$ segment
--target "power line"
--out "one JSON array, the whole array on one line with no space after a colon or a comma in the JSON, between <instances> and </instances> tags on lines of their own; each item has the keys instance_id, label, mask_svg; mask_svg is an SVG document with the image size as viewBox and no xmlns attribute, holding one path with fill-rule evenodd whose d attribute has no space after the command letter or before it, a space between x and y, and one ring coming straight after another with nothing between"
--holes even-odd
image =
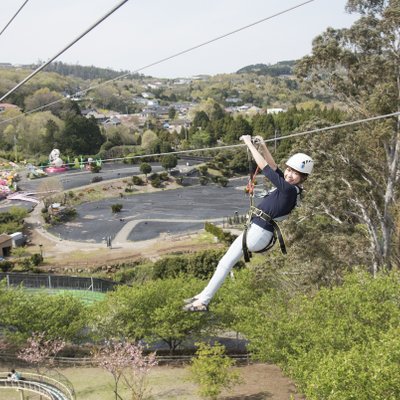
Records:
<instances>
[{"instance_id":1,"label":"power line","mask_svg":"<svg viewBox=\"0 0 400 400\"><path fill-rule=\"evenodd\" d=\"M16 17L23 8L28 2L30 0L25 0L25 1L14 15L1 31L0 33L0 37L3 33L8 27L11 23Z\"/></svg>"},{"instance_id":2,"label":"power line","mask_svg":"<svg viewBox=\"0 0 400 400\"><path fill-rule=\"evenodd\" d=\"M286 9L274 14L224 34L196 45L164 58L141 67L131 72L122 74L116 77L75 93L73 96L80 94L85 94L94 89L124 78L132 74L140 72L146 69L177 57L181 55L186 54L197 49L222 39L244 30L294 10L316 0L309 0L302 3L300 3L290 8ZM67 99L63 98L25 112L21 115L0 121L1 124L15 120L21 117L24 115L39 111L52 105L54 105L66 100Z\"/></svg>"},{"instance_id":3,"label":"power line","mask_svg":"<svg viewBox=\"0 0 400 400\"><path fill-rule=\"evenodd\" d=\"M270 16L266 17L242 27L212 39L179 52L167 57L144 66L134 71L135 73L139 72L143 70L159 64L177 57L207 45L222 39L237 33L254 26L266 21L294 10L316 0L309 0L304 2L284 10Z\"/></svg>"},{"instance_id":4,"label":"power line","mask_svg":"<svg viewBox=\"0 0 400 400\"><path fill-rule=\"evenodd\" d=\"M46 62L40 66L34 71L19 83L13 88L0 98L0 101L4 100L5 98L33 77L48 65L55 59L62 54L97 26L112 14L124 4L129 0L123 0L92 25L74 40L60 51L54 56Z\"/></svg>"},{"instance_id":5,"label":"power line","mask_svg":"<svg viewBox=\"0 0 400 400\"><path fill-rule=\"evenodd\" d=\"M295 137L302 136L310 134L319 133L331 130L343 128L355 125L374 121L384 119L391 117L400 116L400 111L397 112L371 117L354 121L350 121L326 127L314 129L308 131L298 132L291 134L274 138L264 140L265 143L278 141ZM183 150L171 152L156 153L144 155L131 156L125 157L113 158L102 160L104 162L115 161L119 161L139 158L158 157L166 155L175 154L183 154L207 151L212 151L229 149L234 148L245 147L245 144L240 143L240 144L220 146L205 148Z\"/></svg>"}]
</instances>

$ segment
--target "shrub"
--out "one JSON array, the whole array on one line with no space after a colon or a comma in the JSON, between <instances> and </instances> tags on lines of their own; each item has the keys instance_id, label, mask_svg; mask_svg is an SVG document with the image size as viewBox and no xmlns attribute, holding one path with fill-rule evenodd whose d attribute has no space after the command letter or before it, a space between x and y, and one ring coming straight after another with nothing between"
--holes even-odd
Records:
<instances>
[{"instance_id":1,"label":"shrub","mask_svg":"<svg viewBox=\"0 0 400 400\"><path fill-rule=\"evenodd\" d=\"M213 224L206 221L205 226L205 230L210 233L217 237L220 241L225 243L230 244L234 241L235 237L235 236L228 232L224 232L222 228L220 228Z\"/></svg>"},{"instance_id":2,"label":"shrub","mask_svg":"<svg viewBox=\"0 0 400 400\"><path fill-rule=\"evenodd\" d=\"M91 168L92 173L99 173L102 168L100 167L102 166L96 165L92 165Z\"/></svg>"},{"instance_id":3,"label":"shrub","mask_svg":"<svg viewBox=\"0 0 400 400\"><path fill-rule=\"evenodd\" d=\"M209 183L209 178L205 176L201 176L199 179L200 184L204 186L207 185L208 181Z\"/></svg>"},{"instance_id":4,"label":"shrub","mask_svg":"<svg viewBox=\"0 0 400 400\"><path fill-rule=\"evenodd\" d=\"M139 186L144 184L144 183L143 179L138 176L132 176L132 180L133 184Z\"/></svg>"},{"instance_id":5,"label":"shrub","mask_svg":"<svg viewBox=\"0 0 400 400\"><path fill-rule=\"evenodd\" d=\"M155 188L160 188L162 184L160 177L156 176L158 177L155 177L155 178L151 180L151 185Z\"/></svg>"},{"instance_id":6,"label":"shrub","mask_svg":"<svg viewBox=\"0 0 400 400\"><path fill-rule=\"evenodd\" d=\"M231 390L233 385L240 383L240 379L239 374L231 369L235 362L230 358L225 355L225 347L222 345L217 343L213 346L205 343L196 343L198 349L196 352L197 357L193 359L190 370L192 380L199 385L199 393L201 397L212 399L217 399L224 388Z\"/></svg>"},{"instance_id":7,"label":"shrub","mask_svg":"<svg viewBox=\"0 0 400 400\"><path fill-rule=\"evenodd\" d=\"M101 182L103 179L104 178L100 176L96 176L91 179L91 183Z\"/></svg>"},{"instance_id":8,"label":"shrub","mask_svg":"<svg viewBox=\"0 0 400 400\"><path fill-rule=\"evenodd\" d=\"M218 181L217 183L222 187L226 187L229 181L226 177L219 177Z\"/></svg>"},{"instance_id":9,"label":"shrub","mask_svg":"<svg viewBox=\"0 0 400 400\"><path fill-rule=\"evenodd\" d=\"M7 272L13 269L14 265L14 263L10 261L6 260L2 260L4 261L0 261L0 270L3 272Z\"/></svg>"},{"instance_id":10,"label":"shrub","mask_svg":"<svg viewBox=\"0 0 400 400\"><path fill-rule=\"evenodd\" d=\"M153 265L153 279L158 279L175 278L183 274L192 276L199 279L208 279L213 273L218 263L224 252L224 250L217 250L211 251L207 250L207 251L200 252L189 255L185 254L166 257L156 261ZM236 266L239 267L244 263L240 263Z\"/></svg>"},{"instance_id":11,"label":"shrub","mask_svg":"<svg viewBox=\"0 0 400 400\"><path fill-rule=\"evenodd\" d=\"M117 213L121 212L121 211L123 207L123 205L119 203L115 204L112 204L111 207L113 213Z\"/></svg>"},{"instance_id":12,"label":"shrub","mask_svg":"<svg viewBox=\"0 0 400 400\"><path fill-rule=\"evenodd\" d=\"M160 179L159 174L157 173L152 173L149 177L150 180L159 179Z\"/></svg>"},{"instance_id":13,"label":"shrub","mask_svg":"<svg viewBox=\"0 0 400 400\"><path fill-rule=\"evenodd\" d=\"M206 175L208 170L208 167L205 165L201 165L203 166L199 166L198 169L199 170L201 175Z\"/></svg>"},{"instance_id":14,"label":"shrub","mask_svg":"<svg viewBox=\"0 0 400 400\"><path fill-rule=\"evenodd\" d=\"M31 262L34 266L38 266L43 262L43 258L41 254L37 253L36 253L31 256Z\"/></svg>"},{"instance_id":15,"label":"shrub","mask_svg":"<svg viewBox=\"0 0 400 400\"><path fill-rule=\"evenodd\" d=\"M167 172L163 172L159 174L159 176L162 182L163 181L167 181L169 180L169 176Z\"/></svg>"}]
</instances>

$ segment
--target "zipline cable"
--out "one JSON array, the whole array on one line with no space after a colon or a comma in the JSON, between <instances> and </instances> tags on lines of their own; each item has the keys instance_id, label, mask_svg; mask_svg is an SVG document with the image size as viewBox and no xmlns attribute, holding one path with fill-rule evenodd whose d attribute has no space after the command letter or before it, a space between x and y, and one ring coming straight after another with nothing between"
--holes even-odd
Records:
<instances>
[{"instance_id":1,"label":"zipline cable","mask_svg":"<svg viewBox=\"0 0 400 400\"><path fill-rule=\"evenodd\" d=\"M0 32L0 37L3 33L8 27L11 23L16 17L23 8L28 2L30 0L25 0L25 1L14 15L10 20Z\"/></svg>"},{"instance_id":2,"label":"zipline cable","mask_svg":"<svg viewBox=\"0 0 400 400\"><path fill-rule=\"evenodd\" d=\"M397 112L371 117L354 121L350 121L326 127L321 128L317 128L309 131L298 132L291 134L274 138L264 140L264 143L279 141L284 139L288 139L294 137L302 136L310 134L319 133L331 130L338 129L359 124L383 119L398 116L400 116L400 111ZM205 151L209 151L222 150L234 148L245 147L245 144L240 143L240 144L220 146L206 148L194 149L182 150L170 152L156 153L144 155L129 156L125 157L113 158L102 160L102 162L119 161L139 158L156 157L173 154L183 154L199 152Z\"/></svg>"},{"instance_id":3,"label":"zipline cable","mask_svg":"<svg viewBox=\"0 0 400 400\"><path fill-rule=\"evenodd\" d=\"M129 0L123 0L115 6L108 12L80 35L74 40L65 47L54 56L46 62L44 63L19 83L13 88L0 98L0 102L4 100L8 96L24 84L38 73L48 65L55 59L62 54L92 30L112 14L124 4Z\"/></svg>"},{"instance_id":4,"label":"zipline cable","mask_svg":"<svg viewBox=\"0 0 400 400\"><path fill-rule=\"evenodd\" d=\"M80 94L85 94L94 89L124 78L132 74L140 72L151 67L162 63L212 43L259 24L294 10L307 4L316 1L314 0L309 0L304 2L259 20L209 40L164 58L141 67L133 71L134 72L125 73L114 78L100 83L83 90L76 92L73 96ZM66 100L66 97L28 111L20 115L1 121L0 124L12 121L22 117L23 115L30 114L59 103Z\"/></svg>"}]
</instances>

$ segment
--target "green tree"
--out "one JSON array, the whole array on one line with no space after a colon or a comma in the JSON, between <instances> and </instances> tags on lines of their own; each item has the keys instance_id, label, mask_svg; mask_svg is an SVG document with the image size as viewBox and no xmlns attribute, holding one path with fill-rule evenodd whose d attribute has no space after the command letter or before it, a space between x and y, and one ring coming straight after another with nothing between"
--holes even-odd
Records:
<instances>
[{"instance_id":1,"label":"green tree","mask_svg":"<svg viewBox=\"0 0 400 400\"><path fill-rule=\"evenodd\" d=\"M46 332L46 339L55 339L59 338L70 341L79 340L82 336L85 323L85 310L83 305L78 299L68 295L51 295L44 292L36 294L28 293L23 289L8 290L3 283L0 287L0 298L4 314L0 317L0 324L6 336L12 341L16 343L25 342L30 336L32 332Z\"/></svg>"},{"instance_id":2,"label":"green tree","mask_svg":"<svg viewBox=\"0 0 400 400\"><path fill-rule=\"evenodd\" d=\"M159 142L157 134L153 131L148 129L143 133L141 141L141 146L148 151L152 151L150 152L155 153L158 151L153 151L154 149L155 144Z\"/></svg>"},{"instance_id":3,"label":"green tree","mask_svg":"<svg viewBox=\"0 0 400 400\"><path fill-rule=\"evenodd\" d=\"M397 300L399 293L399 273L388 274L380 273L375 278L364 272L347 275L343 285L327 289L322 289L312 295L299 294L295 296L272 290L266 291L257 300L245 305L238 315L242 323L241 331L250 341L249 349L257 359L279 363L294 379L308 399L368 399L395 398L400 389L400 380L395 370L399 355L399 339L395 335L400 327L400 311ZM391 345L394 351L388 350Z\"/></svg>"},{"instance_id":4,"label":"green tree","mask_svg":"<svg viewBox=\"0 0 400 400\"><path fill-rule=\"evenodd\" d=\"M146 182L148 181L147 176L150 172L151 174L152 169L151 165L148 163L144 162L142 163L141 163L139 168L142 173L145 174Z\"/></svg>"},{"instance_id":5,"label":"green tree","mask_svg":"<svg viewBox=\"0 0 400 400\"><path fill-rule=\"evenodd\" d=\"M207 127L210 121L208 116L206 112L204 111L198 111L195 115L194 119L193 120L192 126L195 128L207 129Z\"/></svg>"},{"instance_id":6,"label":"green tree","mask_svg":"<svg viewBox=\"0 0 400 400\"><path fill-rule=\"evenodd\" d=\"M207 326L209 317L205 314L200 316L182 311L182 300L196 293L203 284L199 281L181 277L180 278L152 281L138 284L131 287L122 286L107 295L105 300L95 305L91 313L92 317L91 325L96 336L100 338L116 338L121 336L133 340L139 340L144 338L148 342L164 341L169 347L172 353L184 339L193 334L199 334L201 330Z\"/></svg>"},{"instance_id":7,"label":"green tree","mask_svg":"<svg viewBox=\"0 0 400 400\"><path fill-rule=\"evenodd\" d=\"M56 149L56 144L59 138L60 128L58 124L53 120L48 120L45 127L45 135L44 135L42 148L45 153L45 154L49 154L55 147Z\"/></svg>"},{"instance_id":8,"label":"green tree","mask_svg":"<svg viewBox=\"0 0 400 400\"><path fill-rule=\"evenodd\" d=\"M176 156L177 155L171 154L170 155L166 155L161 158L161 164L164 169L168 171L169 170L177 166L178 160Z\"/></svg>"},{"instance_id":9,"label":"green tree","mask_svg":"<svg viewBox=\"0 0 400 400\"><path fill-rule=\"evenodd\" d=\"M199 385L199 393L201 397L211 399L217 399L223 389L232 389L234 385L238 384L240 381L239 375L236 371L232 371L232 367L234 364L234 360L225 356L225 347L222 345L217 343L212 346L208 344L199 342L195 344L199 347L196 352L197 357L193 359L190 369L191 374L191 378L195 383Z\"/></svg>"},{"instance_id":10,"label":"green tree","mask_svg":"<svg viewBox=\"0 0 400 400\"><path fill-rule=\"evenodd\" d=\"M251 135L252 133L252 128L248 121L240 115L238 117L233 120L230 124L228 129L227 132L223 138L227 143L233 143L239 140L240 137L244 135Z\"/></svg>"},{"instance_id":11,"label":"green tree","mask_svg":"<svg viewBox=\"0 0 400 400\"><path fill-rule=\"evenodd\" d=\"M256 114L252 120L252 124L254 133L254 135L260 135L265 138L269 138L274 136L275 130L275 124L273 116L270 114Z\"/></svg>"},{"instance_id":12,"label":"green tree","mask_svg":"<svg viewBox=\"0 0 400 400\"><path fill-rule=\"evenodd\" d=\"M211 112L211 120L219 120L223 119L225 115L225 111L223 109L218 103L214 103L213 106L213 108Z\"/></svg>"},{"instance_id":13,"label":"green tree","mask_svg":"<svg viewBox=\"0 0 400 400\"><path fill-rule=\"evenodd\" d=\"M39 109L44 106L54 102L57 103L45 108L51 110L54 114L58 115L61 109L62 109L62 105L60 100L63 99L62 95L54 91L51 91L48 87L36 90L32 95L25 97L25 107L26 111L29 111Z\"/></svg>"},{"instance_id":14,"label":"green tree","mask_svg":"<svg viewBox=\"0 0 400 400\"><path fill-rule=\"evenodd\" d=\"M323 184L315 192L315 203L319 202L319 209L333 219L338 225L360 223L365 227L365 232L369 241L369 251L372 255L371 269L374 274L383 267L391 268L398 254L399 240L395 235L395 203L399 190L400 127L399 118L389 118L382 121L356 127L351 130L338 132L334 135L323 135L313 141L312 147L318 166L318 180ZM400 49L398 45L399 6L397 1L373 0L349 0L346 7L349 12L357 12L362 15L350 28L336 30L331 28L313 40L312 54L303 58L297 67L297 73L315 87L328 88L345 104L352 119L362 118L395 112L400 109L400 71L399 67ZM326 191L332 191L335 202L329 203L321 198ZM327 174L328 169L335 174Z\"/></svg>"},{"instance_id":15,"label":"green tree","mask_svg":"<svg viewBox=\"0 0 400 400\"><path fill-rule=\"evenodd\" d=\"M327 399L331 400L354 399L367 400L396 399L400 397L400 381L398 370L400 359L400 341L398 340L400 329L396 328L390 330L379 338L366 345L356 346L347 352L340 352L326 357L323 368L314 371L311 378L314 384L306 389L306 397L311 400Z\"/></svg>"},{"instance_id":16,"label":"green tree","mask_svg":"<svg viewBox=\"0 0 400 400\"><path fill-rule=\"evenodd\" d=\"M175 118L176 114L176 109L174 107L170 107L168 111L168 116L170 120L173 120Z\"/></svg>"},{"instance_id":17,"label":"green tree","mask_svg":"<svg viewBox=\"0 0 400 400\"><path fill-rule=\"evenodd\" d=\"M190 137L190 143L196 148L207 147L211 146L216 143L216 141L213 135L206 131L201 130L194 132Z\"/></svg>"},{"instance_id":18,"label":"green tree","mask_svg":"<svg viewBox=\"0 0 400 400\"><path fill-rule=\"evenodd\" d=\"M11 207L8 211L0 213L0 231L9 234L23 230L24 222L24 218L28 215L28 211L26 209L18 207Z\"/></svg>"},{"instance_id":19,"label":"green tree","mask_svg":"<svg viewBox=\"0 0 400 400\"><path fill-rule=\"evenodd\" d=\"M61 134L59 145L61 152L69 155L84 154L96 154L105 140L102 135L98 126L94 118L88 118L77 115L73 115L69 114L65 122L65 127Z\"/></svg>"}]
</instances>

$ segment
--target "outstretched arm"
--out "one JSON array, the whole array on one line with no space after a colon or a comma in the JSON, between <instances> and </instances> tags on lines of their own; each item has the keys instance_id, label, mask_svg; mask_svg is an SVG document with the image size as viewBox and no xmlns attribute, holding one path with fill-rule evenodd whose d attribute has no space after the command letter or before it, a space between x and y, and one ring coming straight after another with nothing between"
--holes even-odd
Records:
<instances>
[{"instance_id":1,"label":"outstretched arm","mask_svg":"<svg viewBox=\"0 0 400 400\"><path fill-rule=\"evenodd\" d=\"M256 163L260 169L264 169L267 164L271 169L275 170L277 169L277 165L274 160L264 141L261 137L258 136L255 138L259 139L262 154L259 152L252 142L250 135L243 135L240 139L246 144L250 151Z\"/></svg>"}]
</instances>

